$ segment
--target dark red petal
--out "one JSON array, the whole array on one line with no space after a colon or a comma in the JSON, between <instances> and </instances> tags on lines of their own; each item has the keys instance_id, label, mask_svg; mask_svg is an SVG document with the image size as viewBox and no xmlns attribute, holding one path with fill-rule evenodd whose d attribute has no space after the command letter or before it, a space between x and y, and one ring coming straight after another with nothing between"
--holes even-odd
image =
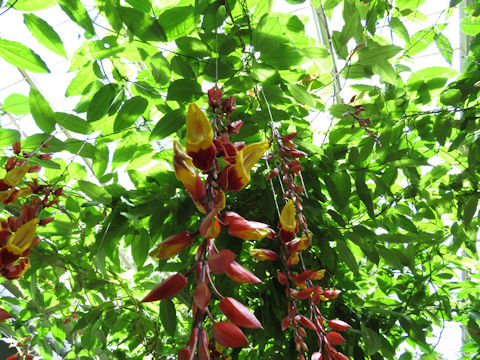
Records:
<instances>
[{"instance_id":1,"label":"dark red petal","mask_svg":"<svg viewBox=\"0 0 480 360\"><path fill-rule=\"evenodd\" d=\"M206 283L207 282L203 282L196 286L196 287L193 291L193 296L194 300L198 307L201 311L203 313L206 309L210 300L211 296L210 292Z\"/></svg>"},{"instance_id":2,"label":"dark red petal","mask_svg":"<svg viewBox=\"0 0 480 360\"><path fill-rule=\"evenodd\" d=\"M182 274L178 273L173 275L159 284L145 296L145 298L140 302L150 302L164 299L169 298L173 296L182 290L187 284L187 279Z\"/></svg>"},{"instance_id":3,"label":"dark red petal","mask_svg":"<svg viewBox=\"0 0 480 360\"><path fill-rule=\"evenodd\" d=\"M328 322L329 327L333 330L342 331L344 331L350 329L351 327L349 324L341 320L335 319L333 319Z\"/></svg>"},{"instance_id":4,"label":"dark red petal","mask_svg":"<svg viewBox=\"0 0 480 360\"><path fill-rule=\"evenodd\" d=\"M339 332L332 331L330 331L326 333L326 336L331 345L335 345L333 346L338 345L343 343L346 341L343 337L343 336L338 333Z\"/></svg>"},{"instance_id":5,"label":"dark red petal","mask_svg":"<svg viewBox=\"0 0 480 360\"><path fill-rule=\"evenodd\" d=\"M311 320L306 317L302 315L300 315L300 317L299 322L306 327L314 331L316 331L316 328L314 324Z\"/></svg>"},{"instance_id":6,"label":"dark red petal","mask_svg":"<svg viewBox=\"0 0 480 360\"><path fill-rule=\"evenodd\" d=\"M217 275L225 272L236 257L237 255L230 250L224 249L213 255L209 257L208 262L210 268L213 273Z\"/></svg>"},{"instance_id":7,"label":"dark red petal","mask_svg":"<svg viewBox=\"0 0 480 360\"><path fill-rule=\"evenodd\" d=\"M263 328L260 322L250 310L240 302L233 298L229 297L225 297L220 301L219 306L220 309L227 318L234 323L239 326L247 328Z\"/></svg>"},{"instance_id":8,"label":"dark red petal","mask_svg":"<svg viewBox=\"0 0 480 360\"><path fill-rule=\"evenodd\" d=\"M218 322L213 325L213 335L216 341L221 345L225 347L239 347L244 346L249 344L248 340L239 327L234 324L229 322L224 321L222 322Z\"/></svg>"},{"instance_id":9,"label":"dark red petal","mask_svg":"<svg viewBox=\"0 0 480 360\"><path fill-rule=\"evenodd\" d=\"M225 272L229 278L230 277L233 280L239 283L259 283L262 281L252 273L238 263L234 261L230 263L230 264Z\"/></svg>"},{"instance_id":10,"label":"dark red petal","mask_svg":"<svg viewBox=\"0 0 480 360\"><path fill-rule=\"evenodd\" d=\"M1 322L7 319L11 318L11 316L6 310L2 309L0 309L0 322Z\"/></svg>"},{"instance_id":11,"label":"dark red petal","mask_svg":"<svg viewBox=\"0 0 480 360\"><path fill-rule=\"evenodd\" d=\"M190 360L190 355L191 353L189 348L187 347L181 348L178 354L178 360Z\"/></svg>"}]
</instances>

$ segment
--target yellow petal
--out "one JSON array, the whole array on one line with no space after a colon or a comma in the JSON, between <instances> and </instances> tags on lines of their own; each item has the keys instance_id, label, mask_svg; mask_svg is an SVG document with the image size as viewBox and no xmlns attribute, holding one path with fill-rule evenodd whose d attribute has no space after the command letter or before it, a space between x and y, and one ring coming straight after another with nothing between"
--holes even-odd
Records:
<instances>
[{"instance_id":1,"label":"yellow petal","mask_svg":"<svg viewBox=\"0 0 480 360\"><path fill-rule=\"evenodd\" d=\"M295 206L293 202L294 201L290 199L287 204L286 204L282 210L280 218L280 222L282 226L282 229L289 232L295 232L296 228L295 210Z\"/></svg>"},{"instance_id":2,"label":"yellow petal","mask_svg":"<svg viewBox=\"0 0 480 360\"><path fill-rule=\"evenodd\" d=\"M195 104L190 104L187 115L187 136L186 145L187 153L191 151L197 151L200 149L206 149L211 146L213 140L214 134L210 123L205 115L201 109Z\"/></svg>"},{"instance_id":3,"label":"yellow petal","mask_svg":"<svg viewBox=\"0 0 480 360\"><path fill-rule=\"evenodd\" d=\"M30 168L30 164L26 163L22 165L14 168L12 170L8 171L4 179L5 184L6 184L12 187L18 185Z\"/></svg>"},{"instance_id":4,"label":"yellow petal","mask_svg":"<svg viewBox=\"0 0 480 360\"><path fill-rule=\"evenodd\" d=\"M243 154L243 166L246 172L249 173L254 165L255 165L269 147L269 141L262 141L245 146L241 151Z\"/></svg>"},{"instance_id":5,"label":"yellow petal","mask_svg":"<svg viewBox=\"0 0 480 360\"><path fill-rule=\"evenodd\" d=\"M34 218L23 225L14 233L10 236L7 242L6 247L8 251L16 255L21 255L30 247L34 237L37 225L39 221L39 218Z\"/></svg>"}]
</instances>

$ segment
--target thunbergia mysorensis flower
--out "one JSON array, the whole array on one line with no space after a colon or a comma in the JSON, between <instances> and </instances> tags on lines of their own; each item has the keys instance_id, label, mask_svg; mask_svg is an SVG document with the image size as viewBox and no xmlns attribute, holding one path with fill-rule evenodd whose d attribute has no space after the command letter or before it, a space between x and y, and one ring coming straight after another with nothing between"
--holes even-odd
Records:
<instances>
[{"instance_id":1,"label":"thunbergia mysorensis flower","mask_svg":"<svg viewBox=\"0 0 480 360\"><path fill-rule=\"evenodd\" d=\"M295 206L291 198L287 203L282 210L280 217L280 225L281 223L280 236L281 240L286 243L293 239L297 230L298 225L295 216Z\"/></svg>"},{"instance_id":2,"label":"thunbergia mysorensis flower","mask_svg":"<svg viewBox=\"0 0 480 360\"><path fill-rule=\"evenodd\" d=\"M199 169L205 171L209 170L213 164L216 154L216 149L213 143L214 133L211 125L204 113L196 104L190 104L187 115L187 132L186 149L187 153L193 160L193 164Z\"/></svg>"},{"instance_id":3,"label":"thunbergia mysorensis flower","mask_svg":"<svg viewBox=\"0 0 480 360\"><path fill-rule=\"evenodd\" d=\"M202 239L195 254L195 263L183 273L178 273L161 282L141 301L145 303L165 299L176 295L188 285L188 274L194 273L196 284L191 287L193 300L192 307L193 324L188 345L180 349L178 355L179 360L190 360L194 358L209 359L214 347L210 341L203 323L206 315L213 321L212 333L217 343L226 347L236 347L248 344L248 340L238 326L250 328L262 328L260 322L248 308L234 299L222 296L216 288L212 278L225 275L239 283L258 283L262 281L244 267L235 261L237 254L228 249L216 249L215 240L220 234L222 227L227 227L230 235L246 240L260 240L265 237L274 238L276 233L266 224L255 221L250 221L231 211L222 211L226 205L226 191L239 190L249 183L251 170L271 144L265 141L247 145L242 141L232 143L229 138L229 134L238 133L243 123L240 119L230 123L228 117L236 109L236 102L232 96L222 102L222 91L215 85L208 93L209 105L213 114L212 125L198 105L192 104L188 108L186 150L175 140L173 144L173 166L177 179L182 182L202 215L197 230L192 232L186 231L170 236L161 242L150 252L151 256L160 259L168 259L178 254L194 243L196 238ZM224 321L216 322L209 309L213 295L220 300L219 308L231 322ZM265 249L261 249L258 257L267 257L273 260L273 254ZM221 171L220 159L227 165Z\"/></svg>"},{"instance_id":4,"label":"thunbergia mysorensis flower","mask_svg":"<svg viewBox=\"0 0 480 360\"><path fill-rule=\"evenodd\" d=\"M194 166L192 158L185 152L182 146L178 141L174 141L174 152L173 163L175 174L177 179L182 182L194 201L198 201L204 199L206 195L205 187L201 179Z\"/></svg>"},{"instance_id":5,"label":"thunbergia mysorensis flower","mask_svg":"<svg viewBox=\"0 0 480 360\"><path fill-rule=\"evenodd\" d=\"M250 173L253 167L263 155L270 145L268 141L263 141L255 143L246 146L237 152L234 164L228 164L220 173L218 181L220 186L227 191L237 191L243 189L250 181L251 177Z\"/></svg>"},{"instance_id":6,"label":"thunbergia mysorensis flower","mask_svg":"<svg viewBox=\"0 0 480 360\"><path fill-rule=\"evenodd\" d=\"M57 197L62 195L62 188L54 189L51 184L39 185L36 179L22 188L17 188L28 172L36 172L40 170L39 165L29 166L28 159L35 156L41 160L51 158L51 154L36 154L24 152L20 157L21 149L20 142L12 145L14 156L9 157L4 167L7 172L4 178L0 180L0 201L7 205L16 206L17 201L26 197L30 197L19 209L18 217L10 216L4 220L0 220L0 275L10 280L19 278L31 267L28 257L31 248L39 243L40 239L35 235L37 226L43 226L52 221L53 217L39 219L38 216L42 210L53 205L58 201Z\"/></svg>"}]
</instances>

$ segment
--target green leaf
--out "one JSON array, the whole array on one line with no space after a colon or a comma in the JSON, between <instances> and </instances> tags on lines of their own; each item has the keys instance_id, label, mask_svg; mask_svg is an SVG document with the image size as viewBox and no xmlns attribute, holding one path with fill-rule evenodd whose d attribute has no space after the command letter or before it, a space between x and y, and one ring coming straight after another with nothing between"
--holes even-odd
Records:
<instances>
[{"instance_id":1,"label":"green leaf","mask_svg":"<svg viewBox=\"0 0 480 360\"><path fill-rule=\"evenodd\" d=\"M171 299L163 299L160 304L160 319L162 323L165 330L170 336L175 337L176 332L177 328L177 319L175 306Z\"/></svg>"},{"instance_id":2,"label":"green leaf","mask_svg":"<svg viewBox=\"0 0 480 360\"><path fill-rule=\"evenodd\" d=\"M412 56L424 50L434 41L435 33L431 27L419 31L412 35L409 41L405 46L406 52L405 50L406 55Z\"/></svg>"},{"instance_id":3,"label":"green leaf","mask_svg":"<svg viewBox=\"0 0 480 360\"><path fill-rule=\"evenodd\" d=\"M325 177L325 184L334 204L335 204L340 211L344 209L348 204L350 196L351 188L350 176L345 170L340 172L336 172L329 176Z\"/></svg>"},{"instance_id":4,"label":"green leaf","mask_svg":"<svg viewBox=\"0 0 480 360\"><path fill-rule=\"evenodd\" d=\"M57 1L55 0L18 0L17 2L16 0L14 7L16 10L23 11L35 11L45 9L53 6L56 5ZM14 3L11 1L9 1L9 3Z\"/></svg>"},{"instance_id":5,"label":"green leaf","mask_svg":"<svg viewBox=\"0 0 480 360\"><path fill-rule=\"evenodd\" d=\"M29 96L29 102L31 113L37 125L44 133L48 134L55 130L55 118L54 113L47 101L39 91L34 88L31 88Z\"/></svg>"},{"instance_id":6,"label":"green leaf","mask_svg":"<svg viewBox=\"0 0 480 360\"><path fill-rule=\"evenodd\" d=\"M29 48L17 42L8 40L0 39L0 56L5 60L16 67L38 73L49 73L50 71L42 59L34 52Z\"/></svg>"},{"instance_id":7,"label":"green leaf","mask_svg":"<svg viewBox=\"0 0 480 360\"><path fill-rule=\"evenodd\" d=\"M361 328L361 332L363 339L365 343L365 347L367 355L372 355L376 353L380 350L381 346L381 341L377 333L371 329L362 324Z\"/></svg>"},{"instance_id":8,"label":"green leaf","mask_svg":"<svg viewBox=\"0 0 480 360\"><path fill-rule=\"evenodd\" d=\"M72 20L87 31L90 35L94 35L95 32L91 18L89 16L85 7L80 0L57 0L59 5L62 9L67 15Z\"/></svg>"},{"instance_id":9,"label":"green leaf","mask_svg":"<svg viewBox=\"0 0 480 360\"><path fill-rule=\"evenodd\" d=\"M166 10L158 16L158 21L161 25L166 35L167 41L172 41L181 37L189 34L193 31L197 29L197 25L199 24L199 19L197 20L195 15L193 6L177 6Z\"/></svg>"},{"instance_id":10,"label":"green leaf","mask_svg":"<svg viewBox=\"0 0 480 360\"><path fill-rule=\"evenodd\" d=\"M428 165L428 163L427 159L399 159L401 160L397 160L390 162L389 166L402 168L403 167L407 168L410 167L417 167L421 166Z\"/></svg>"},{"instance_id":11,"label":"green leaf","mask_svg":"<svg viewBox=\"0 0 480 360\"><path fill-rule=\"evenodd\" d=\"M365 65L372 65L377 64L383 61L391 58L404 49L401 48L401 47L393 45L387 45L383 46L377 45L369 46L360 49L358 52L359 57L358 64Z\"/></svg>"},{"instance_id":12,"label":"green leaf","mask_svg":"<svg viewBox=\"0 0 480 360\"><path fill-rule=\"evenodd\" d=\"M397 17L392 17L390 21L390 26L396 35L406 42L408 42L410 38L408 31L401 20Z\"/></svg>"},{"instance_id":13,"label":"green leaf","mask_svg":"<svg viewBox=\"0 0 480 360\"><path fill-rule=\"evenodd\" d=\"M359 271L357 261L354 255L348 246L346 240L342 238L340 238L336 240L337 246L337 250L339 254L339 256L346 264L351 271L357 276L359 275Z\"/></svg>"},{"instance_id":14,"label":"green leaf","mask_svg":"<svg viewBox=\"0 0 480 360\"><path fill-rule=\"evenodd\" d=\"M91 159L95 158L96 150L95 146L86 141L75 139L71 138L73 139L68 139L64 142L66 146L66 150L75 155L79 155L83 157L91 158Z\"/></svg>"},{"instance_id":15,"label":"green leaf","mask_svg":"<svg viewBox=\"0 0 480 360\"><path fill-rule=\"evenodd\" d=\"M469 17L464 18L461 23L461 31L464 33L468 35L475 36L479 33L480 33L480 18L477 16L467 16Z\"/></svg>"},{"instance_id":16,"label":"green leaf","mask_svg":"<svg viewBox=\"0 0 480 360\"><path fill-rule=\"evenodd\" d=\"M117 36L107 36L100 40L89 41L87 48L88 49L86 53L90 59L99 60L109 57L111 57L121 52L125 49L125 46L119 46L117 42Z\"/></svg>"},{"instance_id":17,"label":"green leaf","mask_svg":"<svg viewBox=\"0 0 480 360\"><path fill-rule=\"evenodd\" d=\"M176 39L175 42L180 50L185 54L197 58L203 58L209 56L211 53L209 46L202 41L196 38L186 36Z\"/></svg>"},{"instance_id":18,"label":"green leaf","mask_svg":"<svg viewBox=\"0 0 480 360\"><path fill-rule=\"evenodd\" d=\"M3 106L3 110L8 113L16 115L25 115L30 113L29 102L29 97L21 94L14 93L7 96L4 101Z\"/></svg>"},{"instance_id":19,"label":"green leaf","mask_svg":"<svg viewBox=\"0 0 480 360\"><path fill-rule=\"evenodd\" d=\"M151 58L150 63L152 74L157 84L162 85L167 83L170 79L170 65L168 61L160 51Z\"/></svg>"},{"instance_id":20,"label":"green leaf","mask_svg":"<svg viewBox=\"0 0 480 360\"><path fill-rule=\"evenodd\" d=\"M447 62L451 65L452 65L453 53L453 48L449 40L445 35L441 34L437 34L434 39L437 46L440 52Z\"/></svg>"},{"instance_id":21,"label":"green leaf","mask_svg":"<svg viewBox=\"0 0 480 360\"><path fill-rule=\"evenodd\" d=\"M365 182L366 181L365 176L365 171L357 171L355 175L355 184L359 198L365 205L367 209L369 215L373 220L374 216L374 208L372 200L372 195L368 187Z\"/></svg>"},{"instance_id":22,"label":"green leaf","mask_svg":"<svg viewBox=\"0 0 480 360\"><path fill-rule=\"evenodd\" d=\"M474 215L476 211L478 203L478 196L474 195L471 195L466 203L464 207L462 219L466 226L468 226L473 218Z\"/></svg>"},{"instance_id":23,"label":"green leaf","mask_svg":"<svg viewBox=\"0 0 480 360\"><path fill-rule=\"evenodd\" d=\"M302 104L304 104L311 107L315 107L316 103L313 97L307 90L304 86L296 84L292 84L288 83L287 86L288 89L296 100Z\"/></svg>"},{"instance_id":24,"label":"green leaf","mask_svg":"<svg viewBox=\"0 0 480 360\"><path fill-rule=\"evenodd\" d=\"M373 64L372 67L373 72L379 75L382 81L387 82L391 84L396 84L397 80L397 72L393 67L388 61L381 61L376 64Z\"/></svg>"},{"instance_id":25,"label":"green leaf","mask_svg":"<svg viewBox=\"0 0 480 360\"><path fill-rule=\"evenodd\" d=\"M2 148L11 147L14 142L20 141L20 134L18 131L11 129L0 128L0 148Z\"/></svg>"},{"instance_id":26,"label":"green leaf","mask_svg":"<svg viewBox=\"0 0 480 360\"><path fill-rule=\"evenodd\" d=\"M24 22L27 27L32 34L38 41L40 43L50 50L61 56L66 58L67 56L64 46L60 37L55 31L47 22L33 14L24 14Z\"/></svg>"},{"instance_id":27,"label":"green leaf","mask_svg":"<svg viewBox=\"0 0 480 360\"><path fill-rule=\"evenodd\" d=\"M297 50L286 36L283 35L283 29L280 22L279 16L275 15L264 15L253 32L252 44L256 51L260 51L260 58L263 62L274 66L279 69L287 69L299 65L303 62L304 58Z\"/></svg>"},{"instance_id":28,"label":"green leaf","mask_svg":"<svg viewBox=\"0 0 480 360\"><path fill-rule=\"evenodd\" d=\"M141 229L139 233L134 235L131 248L131 252L136 266L138 268L142 268L148 256L150 245L149 237L148 233L145 229Z\"/></svg>"},{"instance_id":29,"label":"green leaf","mask_svg":"<svg viewBox=\"0 0 480 360\"><path fill-rule=\"evenodd\" d=\"M160 22L156 19L146 14L141 11L131 8L127 7L117 7L121 18L131 32L136 36L144 41L165 41L166 37L165 33Z\"/></svg>"},{"instance_id":30,"label":"green leaf","mask_svg":"<svg viewBox=\"0 0 480 360\"><path fill-rule=\"evenodd\" d=\"M118 89L116 84L108 84L99 89L94 95L88 107L87 116L87 121L92 122L101 119L105 115L112 105L114 101L117 94Z\"/></svg>"},{"instance_id":31,"label":"green leaf","mask_svg":"<svg viewBox=\"0 0 480 360\"><path fill-rule=\"evenodd\" d=\"M76 133L88 135L92 133L93 129L90 123L89 123L77 116L70 114L60 112L56 112L55 117L56 123L68 130L72 131Z\"/></svg>"},{"instance_id":32,"label":"green leaf","mask_svg":"<svg viewBox=\"0 0 480 360\"><path fill-rule=\"evenodd\" d=\"M187 102L191 102L196 100L202 96L203 94L201 87L196 80L183 79L179 79L171 82L168 89L167 100L172 101Z\"/></svg>"},{"instance_id":33,"label":"green leaf","mask_svg":"<svg viewBox=\"0 0 480 360\"><path fill-rule=\"evenodd\" d=\"M97 201L104 204L110 204L112 200L112 196L103 188L91 182L83 180L79 180L78 183L79 189L87 195L91 199L94 201Z\"/></svg>"},{"instance_id":34,"label":"green leaf","mask_svg":"<svg viewBox=\"0 0 480 360\"><path fill-rule=\"evenodd\" d=\"M455 107L459 105L462 99L462 92L458 89L449 89L441 93L440 96L440 102L445 105L448 106L455 106Z\"/></svg>"},{"instance_id":35,"label":"green leaf","mask_svg":"<svg viewBox=\"0 0 480 360\"><path fill-rule=\"evenodd\" d=\"M153 129L150 136L150 140L162 139L177 131L179 129L186 123L186 113L184 108L167 112L157 123Z\"/></svg>"},{"instance_id":36,"label":"green leaf","mask_svg":"<svg viewBox=\"0 0 480 360\"><path fill-rule=\"evenodd\" d=\"M126 0L126 2L132 6L134 8L146 13L148 13L152 10L152 6L149 0Z\"/></svg>"},{"instance_id":37,"label":"green leaf","mask_svg":"<svg viewBox=\"0 0 480 360\"><path fill-rule=\"evenodd\" d=\"M123 24L122 20L119 13L118 6L118 0L104 0L104 6L103 11L106 18L114 31L118 33L120 30Z\"/></svg>"},{"instance_id":38,"label":"green leaf","mask_svg":"<svg viewBox=\"0 0 480 360\"><path fill-rule=\"evenodd\" d=\"M114 123L114 131L117 132L125 129L131 126L144 112L148 105L148 101L144 98L140 96L135 96L125 102L118 113Z\"/></svg>"},{"instance_id":39,"label":"green leaf","mask_svg":"<svg viewBox=\"0 0 480 360\"><path fill-rule=\"evenodd\" d=\"M78 72L69 84L65 95L68 97L76 95L84 95L88 93L96 82L99 83L91 65L91 63L89 63L78 71Z\"/></svg>"}]
</instances>

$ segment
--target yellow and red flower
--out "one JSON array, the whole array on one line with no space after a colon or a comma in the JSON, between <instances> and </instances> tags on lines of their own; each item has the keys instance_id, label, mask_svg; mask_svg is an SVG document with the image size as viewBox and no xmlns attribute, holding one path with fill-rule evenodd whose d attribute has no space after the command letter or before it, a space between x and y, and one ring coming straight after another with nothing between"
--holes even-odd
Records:
<instances>
[{"instance_id":1,"label":"yellow and red flower","mask_svg":"<svg viewBox=\"0 0 480 360\"><path fill-rule=\"evenodd\" d=\"M227 165L221 172L219 176L218 182L221 188L227 191L236 191L240 190L250 182L250 172L253 167L263 155L265 151L269 148L269 141L263 141L248 145L237 152L235 159L235 163Z\"/></svg>"},{"instance_id":2,"label":"yellow and red flower","mask_svg":"<svg viewBox=\"0 0 480 360\"><path fill-rule=\"evenodd\" d=\"M201 109L195 104L190 104L187 115L187 132L186 149L187 153L193 160L193 164L199 169L206 171L210 169L213 164L216 154L216 149L213 142L214 134L210 123Z\"/></svg>"},{"instance_id":3,"label":"yellow and red flower","mask_svg":"<svg viewBox=\"0 0 480 360\"><path fill-rule=\"evenodd\" d=\"M293 200L290 199L287 203L282 210L280 217L280 238L283 242L287 243L293 239L298 229L298 224L295 217L295 206Z\"/></svg>"},{"instance_id":4,"label":"yellow and red flower","mask_svg":"<svg viewBox=\"0 0 480 360\"><path fill-rule=\"evenodd\" d=\"M205 187L201 179L194 166L192 158L185 152L182 146L178 141L174 141L174 153L173 162L175 174L177 179L182 182L194 201L194 202L198 202L206 197L206 192Z\"/></svg>"},{"instance_id":5,"label":"yellow and red flower","mask_svg":"<svg viewBox=\"0 0 480 360\"><path fill-rule=\"evenodd\" d=\"M6 176L2 179L0 179L0 191L8 190L9 189L14 187L18 185L25 175L29 170L31 166L27 163L24 164L19 166L17 166L7 172Z\"/></svg>"},{"instance_id":6,"label":"yellow and red flower","mask_svg":"<svg viewBox=\"0 0 480 360\"><path fill-rule=\"evenodd\" d=\"M240 238L244 240L260 240L264 238L264 237L273 238L275 234L273 230L269 228L267 224L262 223L254 221L249 221L245 219L236 213L232 212L225 212L222 220L222 224L228 225L229 229L229 234L236 237Z\"/></svg>"}]
</instances>

